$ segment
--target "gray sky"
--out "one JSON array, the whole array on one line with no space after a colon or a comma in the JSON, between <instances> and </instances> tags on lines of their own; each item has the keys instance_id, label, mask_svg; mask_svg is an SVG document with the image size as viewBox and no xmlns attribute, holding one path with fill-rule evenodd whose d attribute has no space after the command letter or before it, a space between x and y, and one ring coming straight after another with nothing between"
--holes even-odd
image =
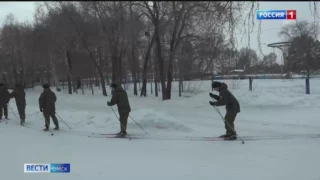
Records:
<instances>
[{"instance_id":1,"label":"gray sky","mask_svg":"<svg viewBox=\"0 0 320 180\"><path fill-rule=\"evenodd\" d=\"M290 22L286 20L265 20L262 22L261 37L261 41L262 51L265 55L271 52L275 52L278 56L278 61L281 61L281 56L280 50L275 50L266 46L266 44L283 41L277 34L284 25ZM35 2L0 2L0 27L4 22L4 20L7 14L13 13L16 18L20 21L27 21L32 22L35 8ZM277 9L288 10L297 10L297 20L306 20L312 23L314 20L309 7L309 2L260 2L259 10L273 10ZM255 20L254 32L251 33L250 40L250 48L257 50L259 56L261 56L258 46L257 34L258 30L258 20ZM248 47L248 36L237 32L238 47Z\"/></svg>"},{"instance_id":2,"label":"gray sky","mask_svg":"<svg viewBox=\"0 0 320 180\"><path fill-rule=\"evenodd\" d=\"M32 22L33 20L33 16L35 9L35 2L0 2L0 26L2 26L5 20L6 16L10 13L12 13L17 19L17 20L21 22L26 21Z\"/></svg>"}]
</instances>

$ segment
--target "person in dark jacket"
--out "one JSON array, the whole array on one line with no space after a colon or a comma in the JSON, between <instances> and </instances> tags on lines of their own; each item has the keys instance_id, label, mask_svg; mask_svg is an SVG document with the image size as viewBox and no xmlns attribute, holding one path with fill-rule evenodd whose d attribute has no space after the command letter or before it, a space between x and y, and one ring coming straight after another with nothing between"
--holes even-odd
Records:
<instances>
[{"instance_id":1,"label":"person in dark jacket","mask_svg":"<svg viewBox=\"0 0 320 180\"><path fill-rule=\"evenodd\" d=\"M22 126L25 122L26 115L25 114L26 103L25 94L26 96L24 89L20 84L16 84L16 88L11 92L10 97L11 98L15 98L16 104L20 118L20 123Z\"/></svg>"},{"instance_id":2,"label":"person in dark jacket","mask_svg":"<svg viewBox=\"0 0 320 180\"><path fill-rule=\"evenodd\" d=\"M112 88L112 97L110 102L107 102L107 105L110 106L117 105L119 114L120 115L119 119L120 123L120 128L121 130L118 134L117 132L117 136L121 137L125 137L127 134L127 122L129 115L130 111L131 113L131 108L130 106L128 97L126 92L122 87L118 87L117 84L113 83L109 86Z\"/></svg>"},{"instance_id":3,"label":"person in dark jacket","mask_svg":"<svg viewBox=\"0 0 320 180\"><path fill-rule=\"evenodd\" d=\"M0 83L0 122L2 119L3 114L7 120L8 118L8 105L10 98L10 94L9 92L3 83Z\"/></svg>"},{"instance_id":4,"label":"person in dark jacket","mask_svg":"<svg viewBox=\"0 0 320 180\"><path fill-rule=\"evenodd\" d=\"M236 132L234 126L234 122L236 117L239 112L240 114L240 105L238 101L234 96L228 89L228 86L224 83L218 82L216 81L212 83L212 87L215 91L219 92L219 96L211 93L209 93L210 97L216 99L214 100L218 100L216 102L210 101L210 105L215 106L226 106L225 124L226 134L220 136L220 138L223 138L227 140L235 140L237 139Z\"/></svg>"},{"instance_id":5,"label":"person in dark jacket","mask_svg":"<svg viewBox=\"0 0 320 180\"><path fill-rule=\"evenodd\" d=\"M43 87L44 89L39 98L39 101L40 111L44 113L43 114L45 119L45 127L44 131L48 131L49 130L50 122L50 117L51 117L55 126L54 130L59 130L59 125L58 120L55 114L56 112L55 105L57 98L54 92L51 91L49 84L44 84Z\"/></svg>"}]
</instances>

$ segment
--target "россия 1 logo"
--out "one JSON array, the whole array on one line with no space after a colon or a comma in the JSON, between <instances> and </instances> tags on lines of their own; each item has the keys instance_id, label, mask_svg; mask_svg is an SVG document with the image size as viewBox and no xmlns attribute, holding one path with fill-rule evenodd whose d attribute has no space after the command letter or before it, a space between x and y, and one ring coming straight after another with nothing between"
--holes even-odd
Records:
<instances>
[{"instance_id":1,"label":"\u0440\u043e\u0441\u0441\u0438\u044f 1 logo","mask_svg":"<svg viewBox=\"0 0 320 180\"><path fill-rule=\"evenodd\" d=\"M24 173L70 173L70 164L64 164L54 163L48 164L44 164L26 163L28 164L24 164Z\"/></svg>"},{"instance_id":2,"label":"\u0440\u043e\u0441\u0441\u0438\u044f 1 logo","mask_svg":"<svg viewBox=\"0 0 320 180\"><path fill-rule=\"evenodd\" d=\"M257 20L296 20L296 10L257 10L256 13Z\"/></svg>"}]
</instances>

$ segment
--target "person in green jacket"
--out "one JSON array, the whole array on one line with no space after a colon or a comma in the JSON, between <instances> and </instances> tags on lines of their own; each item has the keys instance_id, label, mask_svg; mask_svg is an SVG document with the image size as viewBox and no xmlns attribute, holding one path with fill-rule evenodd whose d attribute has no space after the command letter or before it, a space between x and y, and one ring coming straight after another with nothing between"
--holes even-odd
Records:
<instances>
[{"instance_id":1,"label":"person in green jacket","mask_svg":"<svg viewBox=\"0 0 320 180\"><path fill-rule=\"evenodd\" d=\"M26 96L23 86L19 85L21 84L16 84L16 86L14 90L10 93L10 98L15 98L16 104L20 118L20 123L22 126L25 122L26 114L25 116L26 100L25 96Z\"/></svg>"},{"instance_id":2,"label":"person in green jacket","mask_svg":"<svg viewBox=\"0 0 320 180\"><path fill-rule=\"evenodd\" d=\"M8 118L8 105L10 98L10 94L8 90L3 83L0 83L0 122L2 119L3 114L7 120Z\"/></svg>"},{"instance_id":3,"label":"person in green jacket","mask_svg":"<svg viewBox=\"0 0 320 180\"><path fill-rule=\"evenodd\" d=\"M118 85L114 83L113 82L110 86L112 89L112 97L110 102L107 102L107 105L110 106L117 105L119 114L120 115L119 119L120 123L120 132L116 135L120 137L125 137L127 134L127 122L129 115L130 111L131 113L131 108L129 103L129 99L128 98L127 93L122 87L118 87Z\"/></svg>"},{"instance_id":4,"label":"person in green jacket","mask_svg":"<svg viewBox=\"0 0 320 180\"><path fill-rule=\"evenodd\" d=\"M224 83L218 82L216 81L212 83L212 87L215 91L219 92L219 96L211 93L209 93L210 97L218 101L214 102L210 100L210 105L215 106L226 106L226 114L224 118L225 120L225 124L226 134L220 136L220 138L224 138L226 140L235 140L237 139L236 132L234 126L234 122L236 117L239 112L240 114L240 105L238 101L234 96L228 89L228 86Z\"/></svg>"}]
</instances>

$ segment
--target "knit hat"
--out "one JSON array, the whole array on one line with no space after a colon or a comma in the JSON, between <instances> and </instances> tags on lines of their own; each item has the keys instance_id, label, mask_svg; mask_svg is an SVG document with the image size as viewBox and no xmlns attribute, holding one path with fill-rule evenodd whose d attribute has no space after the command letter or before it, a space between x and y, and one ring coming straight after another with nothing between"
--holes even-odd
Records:
<instances>
[{"instance_id":1,"label":"knit hat","mask_svg":"<svg viewBox=\"0 0 320 180\"><path fill-rule=\"evenodd\" d=\"M45 89L50 88L50 85L48 84L44 84L43 87Z\"/></svg>"},{"instance_id":2,"label":"knit hat","mask_svg":"<svg viewBox=\"0 0 320 180\"><path fill-rule=\"evenodd\" d=\"M212 88L219 88L220 87L222 83L217 81L214 81L212 84Z\"/></svg>"},{"instance_id":3,"label":"knit hat","mask_svg":"<svg viewBox=\"0 0 320 180\"><path fill-rule=\"evenodd\" d=\"M117 84L115 83L111 83L110 87L115 89L116 87L117 89Z\"/></svg>"}]
</instances>

